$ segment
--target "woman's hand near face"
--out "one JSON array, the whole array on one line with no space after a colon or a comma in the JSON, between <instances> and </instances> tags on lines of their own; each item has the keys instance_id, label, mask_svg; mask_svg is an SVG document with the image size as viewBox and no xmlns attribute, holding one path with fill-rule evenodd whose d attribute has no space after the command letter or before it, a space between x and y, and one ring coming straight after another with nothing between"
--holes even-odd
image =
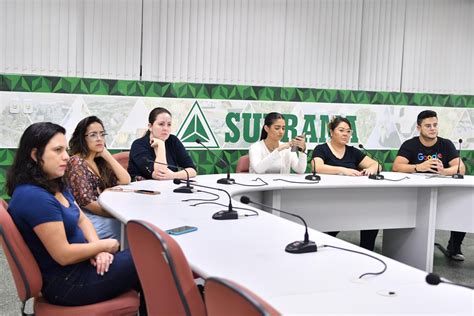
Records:
<instances>
[{"instance_id":1,"label":"woman's hand near face","mask_svg":"<svg viewBox=\"0 0 474 316\"><path fill-rule=\"evenodd\" d=\"M104 158L107 162L108 161L107 159L112 157L112 156L106 147L104 146L102 151L96 153L95 158L100 157Z\"/></svg>"},{"instance_id":2,"label":"woman's hand near face","mask_svg":"<svg viewBox=\"0 0 474 316\"><path fill-rule=\"evenodd\" d=\"M105 146L101 152L97 152L95 156L95 158L101 157L105 160L112 170L117 178L117 183L120 184L129 184L131 180L130 176L127 171L122 167Z\"/></svg>"},{"instance_id":3,"label":"woman's hand near face","mask_svg":"<svg viewBox=\"0 0 474 316\"><path fill-rule=\"evenodd\" d=\"M155 151L160 147L165 146L165 145L164 141L158 138L151 138L150 141L150 146L155 149Z\"/></svg>"}]
</instances>

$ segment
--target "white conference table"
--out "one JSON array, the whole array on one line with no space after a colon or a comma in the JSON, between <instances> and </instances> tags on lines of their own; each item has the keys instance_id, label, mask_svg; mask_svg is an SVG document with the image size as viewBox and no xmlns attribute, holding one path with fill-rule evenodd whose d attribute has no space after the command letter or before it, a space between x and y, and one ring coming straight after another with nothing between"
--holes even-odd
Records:
<instances>
[{"instance_id":1,"label":"white conference table","mask_svg":"<svg viewBox=\"0 0 474 316\"><path fill-rule=\"evenodd\" d=\"M426 273L392 259L373 254L387 262L388 270L382 275L365 277L365 282L358 282L357 277L364 272L379 271L382 267L381 263L367 257L329 248L319 248L318 252L298 255L286 253L283 248L289 243L303 238L304 228L299 224L260 210L259 216L243 217L238 220L218 221L211 219L212 214L225 207L210 204L191 206L194 202L181 202L184 198L212 198L206 193L180 194L171 191L178 186L169 181L144 181L134 183L127 187L139 189L159 190L161 195L148 195L129 192L104 191L99 200L102 206L124 223L132 219L148 220L164 230L184 225L197 226L198 231L174 237L182 248L193 269L203 277L216 276L231 279L249 288L284 314L347 314L351 313L376 314L386 313L399 314L455 314L472 315L474 311L474 291L443 284L436 286L427 285L424 280ZM239 196L245 194L263 201L271 200L274 206L303 205L313 199L313 209L321 210L319 191L326 191L326 198L332 187L342 189L345 194L351 192L351 186L361 192L365 189L377 191L381 185L358 178L324 176L320 184L292 184L273 180L279 178L299 181L304 177L296 175L259 175L270 185L262 187L245 187L237 185L219 185L214 182L223 175L197 176L197 183L227 189L234 198L233 205L247 207L236 201ZM321 227L335 229L359 229L384 221L377 219L365 227L358 218L366 216L364 212L354 207L350 218L343 218L350 223L338 226L329 220ZM399 188L400 192L423 191L440 191L441 186L434 183L422 184L427 179L410 176L409 190L403 190L400 183L389 183L387 188ZM317 245L328 244L374 254L358 247L311 229L310 237ZM386 223L377 228L392 228L407 227L414 231L420 222L416 212L402 212L403 220L395 219L395 224ZM255 184L256 175L236 174L231 176L239 183ZM343 209L336 205L344 200L339 197L322 217L331 217L334 209ZM215 191L220 197L218 202L228 204L228 198L224 193ZM312 194L301 196L297 194L302 189ZM466 188L472 188L472 180L468 179ZM303 208L285 210L300 213ZM431 209L429 216L436 216L436 209ZM248 211L238 210L240 214L252 214ZM436 225L434 218L429 227ZM336 177L343 179L338 185ZM292 198L288 191L296 194Z\"/></svg>"},{"instance_id":2,"label":"white conference table","mask_svg":"<svg viewBox=\"0 0 474 316\"><path fill-rule=\"evenodd\" d=\"M370 229L384 229L383 254L428 272L432 272L435 235L435 229L474 232L474 177L468 175L463 179L453 179L449 177L437 177L429 178L424 174L409 174L384 172L385 178L395 180L409 177L401 181L373 180L363 177L355 177L331 175L321 175L321 182L312 185L301 175L261 175L270 185L250 190L248 187L234 186L228 188L233 196L245 194L274 207L299 214L304 217L310 227L320 231L336 231ZM257 175L234 174L237 182L250 183ZM207 177L205 183L214 184L220 174ZM276 179L304 182L304 184L296 184L274 180ZM291 216L281 215L293 221L299 221Z\"/></svg>"}]
</instances>

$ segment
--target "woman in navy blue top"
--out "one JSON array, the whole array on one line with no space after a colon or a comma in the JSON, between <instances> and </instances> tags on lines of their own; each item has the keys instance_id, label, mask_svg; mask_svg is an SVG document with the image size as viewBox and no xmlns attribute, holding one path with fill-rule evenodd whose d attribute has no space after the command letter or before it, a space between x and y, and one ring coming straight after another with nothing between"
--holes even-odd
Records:
<instances>
[{"instance_id":1,"label":"woman in navy blue top","mask_svg":"<svg viewBox=\"0 0 474 316\"><path fill-rule=\"evenodd\" d=\"M6 185L8 194L12 197L9 206L9 211L15 223L39 265L43 279L42 295L52 304L70 306L87 305L110 299L133 289L141 291L139 280L129 251L118 252L120 243L114 239L99 239L93 225L76 204L72 195L66 186L64 176L68 161L67 144L64 128L55 123L34 123L26 129L22 136L12 165L8 172ZM146 308L143 299L140 306L140 312L146 314Z\"/></svg>"},{"instance_id":2,"label":"woman in navy blue top","mask_svg":"<svg viewBox=\"0 0 474 316\"><path fill-rule=\"evenodd\" d=\"M148 179L166 180L173 179L187 179L186 170L190 177L196 177L196 168L191 158L181 142L177 137L171 134L171 129L172 119L171 114L166 108L157 107L150 112L148 120L149 121L147 133L141 138L134 141L131 147L129 162L128 171L133 180Z\"/></svg>"}]
</instances>

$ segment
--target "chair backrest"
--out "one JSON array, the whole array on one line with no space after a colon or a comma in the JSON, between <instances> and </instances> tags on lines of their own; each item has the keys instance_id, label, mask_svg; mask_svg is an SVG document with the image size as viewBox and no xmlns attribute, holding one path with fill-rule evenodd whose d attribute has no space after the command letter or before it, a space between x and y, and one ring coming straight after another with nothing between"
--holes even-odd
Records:
<instances>
[{"instance_id":1,"label":"chair backrest","mask_svg":"<svg viewBox=\"0 0 474 316\"><path fill-rule=\"evenodd\" d=\"M12 273L20 300L24 302L31 298L39 295L42 287L42 276L38 265L33 255L29 249L7 210L8 206L4 200L0 200L0 241L8 262L10 269Z\"/></svg>"},{"instance_id":2,"label":"chair backrest","mask_svg":"<svg viewBox=\"0 0 474 316\"><path fill-rule=\"evenodd\" d=\"M129 158L130 152L128 151L123 151L125 152L120 152L112 155L120 164L125 170L127 170L129 162Z\"/></svg>"},{"instance_id":3,"label":"chair backrest","mask_svg":"<svg viewBox=\"0 0 474 316\"><path fill-rule=\"evenodd\" d=\"M205 306L199 291L194 281L192 271L182 250L174 239L165 232L148 222L132 220L128 222L126 227L129 245L147 303L148 315L205 315Z\"/></svg>"},{"instance_id":4,"label":"chair backrest","mask_svg":"<svg viewBox=\"0 0 474 316\"><path fill-rule=\"evenodd\" d=\"M232 281L220 278L212 277L206 280L204 294L205 292L205 302L208 316L212 316L225 315L229 316L238 315L254 316L269 315L271 316L282 315L270 305L248 289Z\"/></svg>"},{"instance_id":5,"label":"chair backrest","mask_svg":"<svg viewBox=\"0 0 474 316\"><path fill-rule=\"evenodd\" d=\"M236 173L248 173L249 171L249 166L250 164L249 159L249 155L243 155L245 156L241 156L238 160L236 168Z\"/></svg>"}]
</instances>

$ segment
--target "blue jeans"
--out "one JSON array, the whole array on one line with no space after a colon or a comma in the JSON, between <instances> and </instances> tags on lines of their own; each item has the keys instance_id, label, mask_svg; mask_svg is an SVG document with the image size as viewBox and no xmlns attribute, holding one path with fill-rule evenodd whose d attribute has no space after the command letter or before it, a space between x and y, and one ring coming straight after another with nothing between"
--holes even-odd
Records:
<instances>
[{"instance_id":1,"label":"blue jeans","mask_svg":"<svg viewBox=\"0 0 474 316\"><path fill-rule=\"evenodd\" d=\"M105 217L91 213L86 208L82 208L85 214L89 219L92 223L100 239L112 238L120 241L121 233L121 223L117 219L113 218Z\"/></svg>"},{"instance_id":2,"label":"blue jeans","mask_svg":"<svg viewBox=\"0 0 474 316\"><path fill-rule=\"evenodd\" d=\"M50 304L69 306L78 306L91 304L111 299L132 289L140 292L140 315L146 315L146 306L138 276L129 249L115 253L113 264L109 266L109 271L102 276L97 274L96 269L88 260L71 266L66 267L67 269L51 277L43 277L43 283L42 294Z\"/></svg>"}]
</instances>

